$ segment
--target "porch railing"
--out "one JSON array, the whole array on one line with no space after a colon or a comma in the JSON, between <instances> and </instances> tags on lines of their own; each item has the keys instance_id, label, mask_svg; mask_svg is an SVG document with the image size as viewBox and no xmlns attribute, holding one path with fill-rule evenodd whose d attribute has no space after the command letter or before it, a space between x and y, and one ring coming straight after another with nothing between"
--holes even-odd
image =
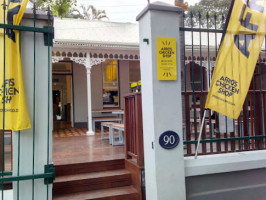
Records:
<instances>
[{"instance_id":1,"label":"porch railing","mask_svg":"<svg viewBox=\"0 0 266 200\"><path fill-rule=\"evenodd\" d=\"M203 127L203 131L199 148L199 155L215 154L246 151L257 150L261 150L266 148L266 136L265 132L266 116L266 90L249 90L245 103L244 103L240 117L236 120L230 120L223 116L219 116L219 114L211 110L207 110L206 118ZM142 122L142 112L141 93L132 93L132 94L125 96L125 142L126 140L125 147L126 159L131 160L141 167L144 167L143 137ZM184 111L183 114L183 127L184 149L184 156L194 156L200 129L201 122L208 92L206 91L183 91L182 94ZM224 118L224 122L218 121Z\"/></svg>"},{"instance_id":2,"label":"porch railing","mask_svg":"<svg viewBox=\"0 0 266 200\"><path fill-rule=\"evenodd\" d=\"M211 154L233 152L255 150L265 149L265 130L266 110L264 109L266 105L266 90L253 90L249 91L240 116L237 120L229 120L226 116L219 117L218 113L208 110L206 116L207 116L203 126L203 131L199 148L199 154ZM196 91L182 92L182 94L185 103L185 111L183 114L183 130L185 150L185 155L187 156L194 155L196 147L202 118L204 110L204 107L207 96L207 92ZM224 123L218 121L224 118ZM231 122L231 128L229 128L230 124Z\"/></svg>"},{"instance_id":3,"label":"porch railing","mask_svg":"<svg viewBox=\"0 0 266 200\"><path fill-rule=\"evenodd\" d=\"M186 157L194 155L197 143L197 139L200 131L200 126L204 110L205 103L211 80L223 32L222 27L225 27L225 17L207 14L204 17L202 14L189 12L184 17L183 27L178 28L183 39L181 43L182 64L181 71L182 80L183 120L184 151ZM240 115L237 120L229 119L215 112L208 110L206 116L206 120L203 126L203 132L199 149L199 154L211 154L255 150L265 149L265 132L266 112L266 86L265 82L266 74L266 59L265 42L260 53L248 94Z\"/></svg>"}]
</instances>

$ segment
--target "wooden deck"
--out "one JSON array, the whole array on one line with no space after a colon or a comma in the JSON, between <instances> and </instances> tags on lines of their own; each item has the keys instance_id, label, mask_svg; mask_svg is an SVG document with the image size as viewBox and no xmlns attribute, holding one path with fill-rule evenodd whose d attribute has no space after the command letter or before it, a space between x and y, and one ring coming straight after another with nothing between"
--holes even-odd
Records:
<instances>
[{"instance_id":1,"label":"wooden deck","mask_svg":"<svg viewBox=\"0 0 266 200\"><path fill-rule=\"evenodd\" d=\"M86 133L87 129L68 129L63 130L61 129L53 132L53 161L55 165L56 173L56 178L53 185L53 200L94 200L98 199L105 200L140 200L141 192L135 188L134 181L137 178L133 178L132 170L127 169L125 162L124 146L114 146L109 144L109 140L102 140L99 129L94 136L87 136Z\"/></svg>"},{"instance_id":2,"label":"wooden deck","mask_svg":"<svg viewBox=\"0 0 266 200\"><path fill-rule=\"evenodd\" d=\"M120 159L125 159L124 146L114 146L110 145L108 140L102 140L100 134L100 130L98 130L94 136L87 136L86 134L87 128L68 128L66 129L58 129L53 132L53 161L55 165L60 165L80 163L88 162L101 161L113 160ZM5 171L12 171L11 164L11 145L5 144Z\"/></svg>"},{"instance_id":3,"label":"wooden deck","mask_svg":"<svg viewBox=\"0 0 266 200\"><path fill-rule=\"evenodd\" d=\"M124 146L114 146L110 145L108 140L102 140L100 134L99 130L96 130L96 134L93 136L87 136L86 134L87 128L69 128L67 129L60 129L53 132L53 161L55 165L59 165L79 163L99 161L113 160L117 159L121 159L125 158Z\"/></svg>"}]
</instances>

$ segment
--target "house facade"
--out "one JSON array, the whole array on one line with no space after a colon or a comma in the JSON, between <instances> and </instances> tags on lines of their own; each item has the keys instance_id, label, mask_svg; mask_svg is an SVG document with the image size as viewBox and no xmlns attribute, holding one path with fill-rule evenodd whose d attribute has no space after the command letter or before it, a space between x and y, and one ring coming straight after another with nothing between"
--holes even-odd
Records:
<instances>
[{"instance_id":1,"label":"house facade","mask_svg":"<svg viewBox=\"0 0 266 200\"><path fill-rule=\"evenodd\" d=\"M118 23L98 21L91 21L72 19L62 19L54 18L55 33L54 44L52 52L53 72L53 102L55 106L54 113L58 110L54 118L55 121L60 120L73 127L86 127L91 120L92 115L98 115L92 111L98 109L111 108L123 108L123 95L130 93L130 84L140 80L139 48L138 45L138 28L137 24L129 23ZM58 98L55 96L59 96L60 101L59 105L55 105Z\"/></svg>"},{"instance_id":2,"label":"house facade","mask_svg":"<svg viewBox=\"0 0 266 200\"><path fill-rule=\"evenodd\" d=\"M93 117L100 114L92 112L97 109L114 108L119 108L123 109L123 96L131 91L130 84L141 80L140 70L139 41L139 28L137 23L121 23L105 21L91 21L79 19L63 19L55 18L54 22L55 32L54 44L52 51L53 73L53 88L54 120L59 126L84 127L90 126ZM212 73L222 35L221 33L194 33L190 32L184 32L185 43L181 53L182 60L181 64L182 90L191 91L208 91ZM265 74L266 70L261 66L265 66L265 53L261 52L261 61L257 66L255 73L255 84L251 87L259 90L260 84L259 75L259 70L262 75L262 89L266 88Z\"/></svg>"}]
</instances>

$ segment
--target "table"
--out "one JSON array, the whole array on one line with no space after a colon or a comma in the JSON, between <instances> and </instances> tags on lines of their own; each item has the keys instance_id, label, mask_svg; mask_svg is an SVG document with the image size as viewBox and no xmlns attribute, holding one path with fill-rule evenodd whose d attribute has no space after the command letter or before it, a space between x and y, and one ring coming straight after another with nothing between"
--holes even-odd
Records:
<instances>
[{"instance_id":1,"label":"table","mask_svg":"<svg viewBox=\"0 0 266 200\"><path fill-rule=\"evenodd\" d=\"M106 109L92 109L92 113L111 113L117 111L123 111L120 109L113 109L110 108Z\"/></svg>"}]
</instances>

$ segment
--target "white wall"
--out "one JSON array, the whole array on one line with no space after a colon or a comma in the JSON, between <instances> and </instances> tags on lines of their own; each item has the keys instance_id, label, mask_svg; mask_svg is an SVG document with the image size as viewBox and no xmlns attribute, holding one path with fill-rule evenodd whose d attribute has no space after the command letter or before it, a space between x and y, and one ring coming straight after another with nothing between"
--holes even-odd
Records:
<instances>
[{"instance_id":1,"label":"white wall","mask_svg":"<svg viewBox=\"0 0 266 200\"><path fill-rule=\"evenodd\" d=\"M88 107L87 100L87 72L85 68L85 66L75 63L73 63L73 70L74 90L74 117L75 123L86 122L87 122L88 113L87 108Z\"/></svg>"},{"instance_id":2,"label":"white wall","mask_svg":"<svg viewBox=\"0 0 266 200\"><path fill-rule=\"evenodd\" d=\"M253 199L256 200L265 200L266 192L266 164L265 149L260 151L240 152L234 153L220 154L199 156L197 160L192 157L186 157L185 160L186 182L187 200L230 200L234 199L249 200Z\"/></svg>"},{"instance_id":3,"label":"white wall","mask_svg":"<svg viewBox=\"0 0 266 200\"><path fill-rule=\"evenodd\" d=\"M74 109L75 123L84 123L86 126L88 116L87 111L87 74L86 70L84 66L73 62L73 70L74 92ZM103 109L102 91L103 85L102 66L100 63L99 65L93 66L91 70L91 74L92 104L92 109ZM130 61L119 61L119 70L120 76L119 74L120 90L120 98L121 108L123 108L123 95L130 93L129 82L129 65Z\"/></svg>"},{"instance_id":4,"label":"white wall","mask_svg":"<svg viewBox=\"0 0 266 200\"><path fill-rule=\"evenodd\" d=\"M91 77L92 101L92 109L102 109L103 107L103 95L102 91L103 85L102 66L100 63L99 65L93 66L91 70Z\"/></svg>"}]
</instances>

